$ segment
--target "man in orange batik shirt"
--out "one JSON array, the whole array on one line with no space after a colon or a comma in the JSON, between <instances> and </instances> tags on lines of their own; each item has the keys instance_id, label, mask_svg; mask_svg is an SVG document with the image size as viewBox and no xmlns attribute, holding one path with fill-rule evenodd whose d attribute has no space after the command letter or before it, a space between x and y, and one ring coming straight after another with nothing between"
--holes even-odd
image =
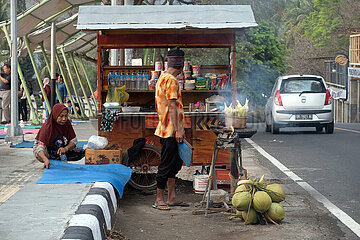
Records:
<instances>
[{"instance_id":1,"label":"man in orange batik shirt","mask_svg":"<svg viewBox=\"0 0 360 240\"><path fill-rule=\"evenodd\" d=\"M184 64L184 52L179 49L173 49L168 52L168 70L161 75L157 82L155 92L155 105L159 118L159 122L155 132L155 135L160 137L161 149L161 162L158 168L158 172L156 177L157 183L157 197L153 207L160 210L170 210L170 207L175 206L189 206L188 204L176 198L175 191L175 176L181 168L183 163L178 153L178 143L182 142L184 137L184 113L179 84L176 78L182 71ZM168 199L165 203L164 196L164 192L166 184L168 188Z\"/></svg>"}]
</instances>

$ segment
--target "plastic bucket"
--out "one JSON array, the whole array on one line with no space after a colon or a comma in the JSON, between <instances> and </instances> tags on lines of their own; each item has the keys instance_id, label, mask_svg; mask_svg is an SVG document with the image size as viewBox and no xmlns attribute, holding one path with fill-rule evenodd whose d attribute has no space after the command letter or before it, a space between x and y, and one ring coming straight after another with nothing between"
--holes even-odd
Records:
<instances>
[{"instance_id":1,"label":"plastic bucket","mask_svg":"<svg viewBox=\"0 0 360 240\"><path fill-rule=\"evenodd\" d=\"M193 190L194 188L195 193L202 194L205 192L208 180L208 175L194 175L193 186Z\"/></svg>"}]
</instances>

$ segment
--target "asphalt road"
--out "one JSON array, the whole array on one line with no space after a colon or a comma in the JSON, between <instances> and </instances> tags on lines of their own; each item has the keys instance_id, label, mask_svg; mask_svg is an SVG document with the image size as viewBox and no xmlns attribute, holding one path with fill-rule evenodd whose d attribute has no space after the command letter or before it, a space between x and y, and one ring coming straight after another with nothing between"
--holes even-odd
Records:
<instances>
[{"instance_id":1,"label":"asphalt road","mask_svg":"<svg viewBox=\"0 0 360 240\"><path fill-rule=\"evenodd\" d=\"M358 223L360 223L360 190L359 186L360 180L360 124L335 124L335 129L334 134L316 133L314 128L284 128L280 130L280 134L276 135L271 134L264 131L264 126L255 124L249 127L258 128L258 133L252 137L252 140L297 175L309 184L339 208L346 213ZM262 161L266 162L265 157ZM272 165L268 163L270 168Z\"/></svg>"}]
</instances>

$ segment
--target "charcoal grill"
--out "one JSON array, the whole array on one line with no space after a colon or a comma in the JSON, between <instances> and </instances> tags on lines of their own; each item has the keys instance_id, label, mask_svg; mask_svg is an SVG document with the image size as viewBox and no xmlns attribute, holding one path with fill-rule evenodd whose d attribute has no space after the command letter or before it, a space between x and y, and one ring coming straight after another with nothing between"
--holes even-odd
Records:
<instances>
[{"instance_id":1,"label":"charcoal grill","mask_svg":"<svg viewBox=\"0 0 360 240\"><path fill-rule=\"evenodd\" d=\"M245 170L242 165L241 139L246 138L250 138L258 131L254 129L242 128L232 128L226 127L222 125L213 125L209 127L217 136L214 145L211 165L206 189L203 198L202 203L206 203L205 217L207 216L210 205L210 192L212 184L214 190L218 189L217 187L215 167L216 162L218 155L219 150L221 149L230 151L230 173L233 179L239 179L239 177L245 175Z\"/></svg>"}]
</instances>

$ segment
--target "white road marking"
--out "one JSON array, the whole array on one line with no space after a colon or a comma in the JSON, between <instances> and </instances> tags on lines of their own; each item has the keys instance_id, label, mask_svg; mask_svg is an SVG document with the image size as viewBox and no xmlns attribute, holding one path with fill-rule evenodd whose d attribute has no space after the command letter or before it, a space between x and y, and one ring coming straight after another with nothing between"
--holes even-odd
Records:
<instances>
[{"instance_id":1,"label":"white road marking","mask_svg":"<svg viewBox=\"0 0 360 240\"><path fill-rule=\"evenodd\" d=\"M0 205L5 202L18 191L24 186L22 185L9 185L7 186L3 186L1 190L0 197Z\"/></svg>"},{"instance_id":2,"label":"white road marking","mask_svg":"<svg viewBox=\"0 0 360 240\"><path fill-rule=\"evenodd\" d=\"M291 179L296 182L306 191L314 198L319 202L323 204L325 208L326 208L337 218L346 226L360 238L360 224L354 220L348 215L331 202L324 196L310 185L299 177L280 162L275 158L268 153L262 148L257 144L249 138L244 139L250 144L261 154L271 162L275 166L279 169Z\"/></svg>"}]
</instances>

